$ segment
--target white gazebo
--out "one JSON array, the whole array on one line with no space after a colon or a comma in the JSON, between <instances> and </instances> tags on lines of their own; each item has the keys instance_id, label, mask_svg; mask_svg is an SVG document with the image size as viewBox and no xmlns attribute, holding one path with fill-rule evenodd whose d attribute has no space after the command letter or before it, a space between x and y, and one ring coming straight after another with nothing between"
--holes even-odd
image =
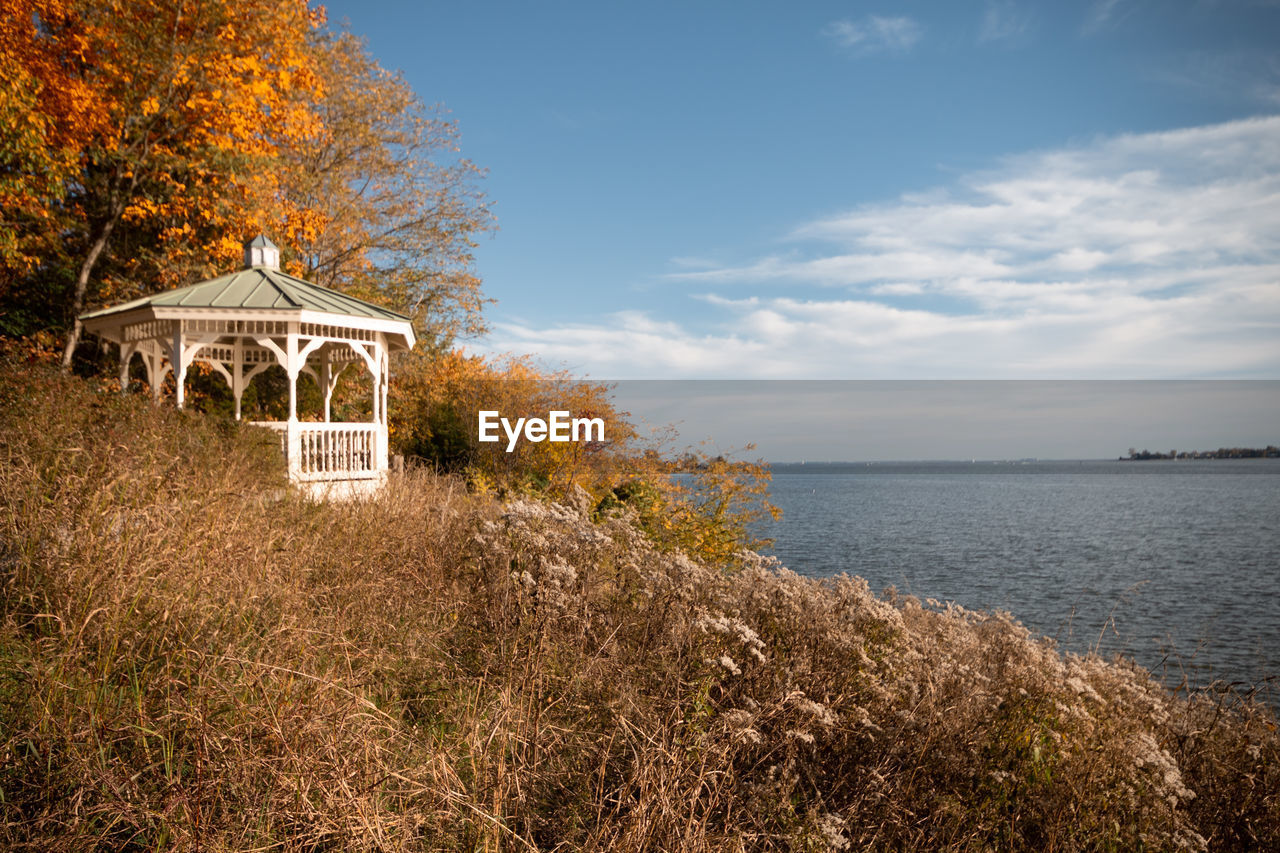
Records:
<instances>
[{"instance_id":1,"label":"white gazebo","mask_svg":"<svg viewBox=\"0 0 1280 853\"><path fill-rule=\"evenodd\" d=\"M245 245L245 269L228 275L80 316L85 329L119 345L121 388L127 387L129 364L135 355L141 356L155 400L169 370L175 373L177 407L183 407L185 378L192 362L206 363L225 378L234 396L236 420L240 420L242 395L255 375L278 363L289 379L289 412L287 422L253 422L279 433L291 480L313 493L344 497L372 493L384 482L388 468L387 396L390 352L410 350L416 341L411 323L404 315L280 272L278 247L261 235ZM363 364L371 373L371 420L366 423L331 423L331 399L340 376L351 364ZM301 373L311 375L323 395L323 421L299 421L297 385Z\"/></svg>"}]
</instances>

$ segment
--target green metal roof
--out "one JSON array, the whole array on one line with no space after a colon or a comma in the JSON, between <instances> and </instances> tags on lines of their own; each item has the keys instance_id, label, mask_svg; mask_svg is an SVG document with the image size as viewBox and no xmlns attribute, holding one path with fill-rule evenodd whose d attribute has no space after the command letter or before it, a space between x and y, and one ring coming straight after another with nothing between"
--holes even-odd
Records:
<instances>
[{"instance_id":1,"label":"green metal roof","mask_svg":"<svg viewBox=\"0 0 1280 853\"><path fill-rule=\"evenodd\" d=\"M193 285L160 293L122 304L82 314L80 320L94 319L147 307L157 307L273 310L305 310L382 320L410 322L410 318L360 299L320 286L267 267L253 267Z\"/></svg>"}]
</instances>

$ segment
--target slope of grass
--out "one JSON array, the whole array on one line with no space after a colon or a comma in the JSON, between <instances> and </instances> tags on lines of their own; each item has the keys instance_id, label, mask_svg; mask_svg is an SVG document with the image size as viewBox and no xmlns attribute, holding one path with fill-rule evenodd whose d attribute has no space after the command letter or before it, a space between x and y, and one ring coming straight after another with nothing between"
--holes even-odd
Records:
<instances>
[{"instance_id":1,"label":"slope of grass","mask_svg":"<svg viewBox=\"0 0 1280 853\"><path fill-rule=\"evenodd\" d=\"M1273 714L1257 701L1213 693L1173 696L1131 665L1060 653L1009 618L873 595L859 578L808 581L748 553L728 575L655 548L623 517L592 522L588 508L519 501L502 505L466 494L456 481L413 471L373 503L319 506L286 495L271 436L97 392L82 381L12 364L0 372L0 843L11 850L679 850L1280 849L1280 743Z\"/></svg>"}]
</instances>

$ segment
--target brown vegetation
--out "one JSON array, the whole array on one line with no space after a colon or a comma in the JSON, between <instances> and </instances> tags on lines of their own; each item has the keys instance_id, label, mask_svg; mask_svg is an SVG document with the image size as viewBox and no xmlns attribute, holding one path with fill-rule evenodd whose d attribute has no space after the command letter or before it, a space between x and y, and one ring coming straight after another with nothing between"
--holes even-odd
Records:
<instances>
[{"instance_id":1,"label":"brown vegetation","mask_svg":"<svg viewBox=\"0 0 1280 853\"><path fill-rule=\"evenodd\" d=\"M589 502L499 501L468 494L459 481L411 470L374 503L322 506L289 497L268 441L253 430L98 392L81 380L7 364L0 378L0 846L14 850L404 850L1277 849L1280 845L1280 744L1273 713L1255 701L1213 693L1173 696L1132 665L1060 653L1007 617L875 596L859 578L808 581L745 551L728 573L656 547L625 513L602 517Z\"/></svg>"}]
</instances>

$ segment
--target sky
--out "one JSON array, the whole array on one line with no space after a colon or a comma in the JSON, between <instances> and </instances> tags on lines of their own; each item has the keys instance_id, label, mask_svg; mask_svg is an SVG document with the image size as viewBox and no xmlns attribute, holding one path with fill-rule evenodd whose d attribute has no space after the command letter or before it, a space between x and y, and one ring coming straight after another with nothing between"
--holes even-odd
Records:
<instances>
[{"instance_id":1,"label":"sky","mask_svg":"<svg viewBox=\"0 0 1280 853\"><path fill-rule=\"evenodd\" d=\"M366 38L370 52L460 125L462 154L488 171L483 183L499 228L475 249L492 332L468 345L476 352L532 353L544 365L599 379L754 378L853 379L1252 379L1280 377L1280 4L1261 0L1111 0L1039 3L996 0L926 2L460 3L344 1L327 4L330 21Z\"/></svg>"}]
</instances>

